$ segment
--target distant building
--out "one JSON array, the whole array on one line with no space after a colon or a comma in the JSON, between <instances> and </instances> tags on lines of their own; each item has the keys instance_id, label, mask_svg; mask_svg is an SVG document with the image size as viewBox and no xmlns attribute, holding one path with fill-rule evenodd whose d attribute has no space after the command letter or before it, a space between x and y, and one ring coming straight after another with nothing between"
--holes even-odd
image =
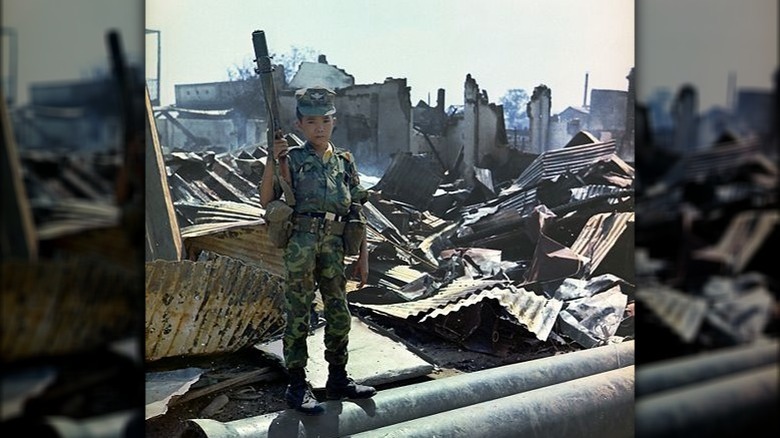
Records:
<instances>
[{"instance_id":1,"label":"distant building","mask_svg":"<svg viewBox=\"0 0 780 438\"><path fill-rule=\"evenodd\" d=\"M735 115L738 120L739 125L744 134L754 134L763 137L767 136L772 131L774 96L771 90L744 88L738 90Z\"/></svg>"},{"instance_id":2,"label":"distant building","mask_svg":"<svg viewBox=\"0 0 780 438\"><path fill-rule=\"evenodd\" d=\"M123 146L122 127L122 108L118 86L111 76L91 79L37 83L30 85L30 103L24 107L19 108L13 113L16 141L22 148L43 148L52 149L59 148L77 151L97 151L118 150ZM130 78L137 77L136 84L142 84L140 68L131 68ZM138 107L139 102L132 102Z\"/></svg>"},{"instance_id":3,"label":"distant building","mask_svg":"<svg viewBox=\"0 0 780 438\"><path fill-rule=\"evenodd\" d=\"M537 154L564 147L580 130L589 132L601 141L615 141L618 155L623 159L632 162L634 158L633 126L634 122L634 84L633 68L627 77L630 91L601 89L590 90L590 106L569 106L557 114L551 114L552 100L552 90L543 84L536 87L527 106L530 125L528 147L522 147L523 151Z\"/></svg>"},{"instance_id":4,"label":"distant building","mask_svg":"<svg viewBox=\"0 0 780 438\"><path fill-rule=\"evenodd\" d=\"M288 85L292 89L298 89L318 85L324 86L334 90L350 87L355 85L355 80L353 76L333 65L321 62L303 62Z\"/></svg>"}]
</instances>

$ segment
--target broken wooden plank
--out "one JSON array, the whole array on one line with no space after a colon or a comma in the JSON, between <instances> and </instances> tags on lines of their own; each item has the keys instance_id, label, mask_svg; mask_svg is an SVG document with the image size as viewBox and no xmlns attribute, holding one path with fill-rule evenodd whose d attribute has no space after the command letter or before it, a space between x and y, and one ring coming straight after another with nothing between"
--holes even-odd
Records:
<instances>
[{"instance_id":1,"label":"broken wooden plank","mask_svg":"<svg viewBox=\"0 0 780 438\"><path fill-rule=\"evenodd\" d=\"M273 372L270 367L264 367L259 369L239 374L238 376L234 377L212 385L185 393L184 395L170 403L171 406L184 403L231 387L259 382L272 380L278 377L277 373Z\"/></svg>"}]
</instances>

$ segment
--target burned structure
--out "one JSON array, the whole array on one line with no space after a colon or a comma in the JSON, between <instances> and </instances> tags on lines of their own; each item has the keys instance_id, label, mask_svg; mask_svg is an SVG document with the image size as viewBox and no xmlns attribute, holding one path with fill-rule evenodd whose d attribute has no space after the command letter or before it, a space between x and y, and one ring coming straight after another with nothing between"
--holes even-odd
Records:
<instances>
[{"instance_id":1,"label":"burned structure","mask_svg":"<svg viewBox=\"0 0 780 438\"><path fill-rule=\"evenodd\" d=\"M552 117L549 111L551 96L549 89L537 88L529 104L529 114L534 114L537 123L532 123L532 139L537 138L536 143L531 143L532 150L537 152L559 147L579 131L586 131L603 141L612 140L616 142L618 156L628 162L634 162L634 140L635 82L633 68L626 78L628 82L628 90L590 89L589 99L583 99L582 106L569 106ZM584 96L588 96L587 84ZM533 134L534 130L541 132L537 135Z\"/></svg>"},{"instance_id":2,"label":"burned structure","mask_svg":"<svg viewBox=\"0 0 780 438\"><path fill-rule=\"evenodd\" d=\"M721 124L707 126L721 132L706 146L696 146L693 135L700 131L698 123L708 118L694 112L696 91L691 87L682 87L675 109L674 136L657 135L658 128L645 118L648 111L639 112L645 132L637 137L640 154L647 159L646 171L640 178L637 196L637 274L643 286L637 293L638 302L643 308L643 326L653 327L657 335L653 339L666 345L662 350L648 348L648 352L665 351L669 357L750 343L777 334L777 305L776 275L771 254L778 237L777 190L778 176L776 142L772 143L773 134L764 128L733 130L733 115L726 111L719 111ZM668 358L649 356L639 358L643 363ZM666 165L651 166L656 160L664 160ZM680 242L672 246L661 243L669 241Z\"/></svg>"}]
</instances>

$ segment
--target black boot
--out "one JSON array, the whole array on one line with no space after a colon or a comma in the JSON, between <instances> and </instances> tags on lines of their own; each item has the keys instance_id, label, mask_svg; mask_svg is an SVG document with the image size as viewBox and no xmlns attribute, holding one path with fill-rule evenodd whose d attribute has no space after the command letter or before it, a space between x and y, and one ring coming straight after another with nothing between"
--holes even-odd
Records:
<instances>
[{"instance_id":1,"label":"black boot","mask_svg":"<svg viewBox=\"0 0 780 438\"><path fill-rule=\"evenodd\" d=\"M289 384L285 393L285 399L289 407L308 415L318 415L324 413L324 408L319 404L307 382L304 368L292 368L288 370L289 372Z\"/></svg>"},{"instance_id":2,"label":"black boot","mask_svg":"<svg viewBox=\"0 0 780 438\"><path fill-rule=\"evenodd\" d=\"M352 379L347 376L345 365L335 365L331 364L329 367L329 376L326 385L326 396L329 400L352 399L362 399L369 398L376 394L375 388L355 383Z\"/></svg>"}]
</instances>

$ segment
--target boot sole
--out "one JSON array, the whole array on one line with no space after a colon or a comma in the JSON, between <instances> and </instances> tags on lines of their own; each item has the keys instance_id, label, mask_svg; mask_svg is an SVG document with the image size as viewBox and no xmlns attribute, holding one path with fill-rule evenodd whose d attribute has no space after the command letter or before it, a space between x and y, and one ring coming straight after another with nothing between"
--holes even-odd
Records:
<instances>
[{"instance_id":1,"label":"boot sole","mask_svg":"<svg viewBox=\"0 0 780 438\"><path fill-rule=\"evenodd\" d=\"M298 412L305 414L305 415L314 416L320 415L324 413L324 408L320 407L319 409L310 410L299 407L297 407L289 403L287 404L290 409L293 409Z\"/></svg>"},{"instance_id":2,"label":"boot sole","mask_svg":"<svg viewBox=\"0 0 780 438\"><path fill-rule=\"evenodd\" d=\"M343 396L326 395L326 399L334 401L339 400L360 400L372 398L376 393L375 391L374 393L362 396L353 397Z\"/></svg>"}]
</instances>

